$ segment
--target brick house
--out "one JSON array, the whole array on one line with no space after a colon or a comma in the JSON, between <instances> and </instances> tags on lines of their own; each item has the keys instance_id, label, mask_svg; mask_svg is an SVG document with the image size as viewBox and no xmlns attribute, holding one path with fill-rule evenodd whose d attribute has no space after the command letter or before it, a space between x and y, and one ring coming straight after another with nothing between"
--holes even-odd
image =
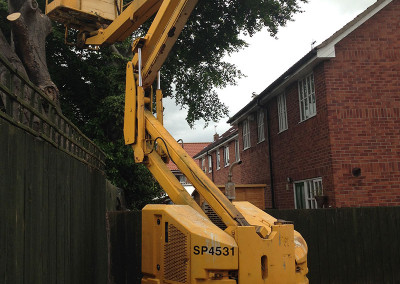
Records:
<instances>
[{"instance_id":1,"label":"brick house","mask_svg":"<svg viewBox=\"0 0 400 284\"><path fill-rule=\"evenodd\" d=\"M236 170L235 177L239 183L266 183L265 204L275 208L317 208L316 195L325 196L325 207L380 206L400 206L400 1L379 0L321 44L313 49L296 63L237 113L229 119L229 123L238 129L235 139L239 142L240 157L243 162ZM215 170L213 178L218 183L225 172Z\"/></svg>"},{"instance_id":2,"label":"brick house","mask_svg":"<svg viewBox=\"0 0 400 284\"><path fill-rule=\"evenodd\" d=\"M234 126L221 135L215 134L214 137L214 142L210 144L205 148L194 156L194 160L198 160L200 167L217 186L224 192L227 181L230 168L234 162L241 160L240 158L241 152L240 148L238 128ZM236 200L240 201L245 200L249 201L261 209L266 209L272 207L265 202L268 200L267 196L267 186L264 181L260 176L260 173L253 171L248 172L242 168L247 163L243 163L232 168L232 180L236 185ZM195 192L194 197L197 202L202 205L204 201L200 195Z\"/></svg>"}]
</instances>

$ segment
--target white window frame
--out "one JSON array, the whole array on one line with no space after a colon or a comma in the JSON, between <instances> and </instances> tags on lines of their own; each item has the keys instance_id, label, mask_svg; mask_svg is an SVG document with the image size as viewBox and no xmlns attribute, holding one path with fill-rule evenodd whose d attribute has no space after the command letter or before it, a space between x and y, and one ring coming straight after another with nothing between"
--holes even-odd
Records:
<instances>
[{"instance_id":1,"label":"white window frame","mask_svg":"<svg viewBox=\"0 0 400 284\"><path fill-rule=\"evenodd\" d=\"M187 179L185 175L180 175L179 178L179 182L183 185L188 185L190 184Z\"/></svg>"},{"instance_id":2,"label":"white window frame","mask_svg":"<svg viewBox=\"0 0 400 284\"><path fill-rule=\"evenodd\" d=\"M294 195L295 207L296 209L300 209L297 203L296 192L296 184L303 184L305 208L302 209L314 209L318 208L318 206L315 197L318 193L323 194L323 187L322 178L320 177L318 178L310 179L299 181L297 181L293 183Z\"/></svg>"},{"instance_id":3,"label":"white window frame","mask_svg":"<svg viewBox=\"0 0 400 284\"><path fill-rule=\"evenodd\" d=\"M243 149L245 150L250 148L251 144L250 137L250 133L249 120L247 119L246 118L243 122L243 141Z\"/></svg>"},{"instance_id":4,"label":"white window frame","mask_svg":"<svg viewBox=\"0 0 400 284\"><path fill-rule=\"evenodd\" d=\"M210 154L208 157L208 172L211 173L212 171L212 157Z\"/></svg>"},{"instance_id":5,"label":"white window frame","mask_svg":"<svg viewBox=\"0 0 400 284\"><path fill-rule=\"evenodd\" d=\"M220 151L219 147L216 151L216 169L219 170L220 168Z\"/></svg>"},{"instance_id":6,"label":"white window frame","mask_svg":"<svg viewBox=\"0 0 400 284\"><path fill-rule=\"evenodd\" d=\"M258 143L265 141L265 135L264 126L265 128L264 119L265 115L263 110L259 110L257 114L257 127Z\"/></svg>"},{"instance_id":7,"label":"white window frame","mask_svg":"<svg viewBox=\"0 0 400 284\"><path fill-rule=\"evenodd\" d=\"M227 146L224 146L224 165L225 167L229 166L229 145L225 145Z\"/></svg>"},{"instance_id":8,"label":"white window frame","mask_svg":"<svg viewBox=\"0 0 400 284\"><path fill-rule=\"evenodd\" d=\"M301 80L298 81L299 104L300 110L300 122L304 121L316 115L316 103L315 90L314 77L313 72L305 77Z\"/></svg>"},{"instance_id":9,"label":"white window frame","mask_svg":"<svg viewBox=\"0 0 400 284\"><path fill-rule=\"evenodd\" d=\"M282 132L288 129L287 111L286 100L286 95L284 92L277 97L278 116L279 128L279 132Z\"/></svg>"},{"instance_id":10,"label":"white window frame","mask_svg":"<svg viewBox=\"0 0 400 284\"><path fill-rule=\"evenodd\" d=\"M239 139L235 140L235 161L239 161L240 159L240 151L239 140L237 140Z\"/></svg>"},{"instance_id":11,"label":"white window frame","mask_svg":"<svg viewBox=\"0 0 400 284\"><path fill-rule=\"evenodd\" d=\"M205 157L203 157L201 161L201 168L203 172L206 172L205 163Z\"/></svg>"}]
</instances>

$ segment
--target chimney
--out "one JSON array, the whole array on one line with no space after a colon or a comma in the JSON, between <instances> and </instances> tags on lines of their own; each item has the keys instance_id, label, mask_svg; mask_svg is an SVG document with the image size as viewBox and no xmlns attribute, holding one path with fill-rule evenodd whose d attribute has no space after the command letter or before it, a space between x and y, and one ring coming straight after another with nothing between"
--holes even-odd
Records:
<instances>
[{"instance_id":1,"label":"chimney","mask_svg":"<svg viewBox=\"0 0 400 284\"><path fill-rule=\"evenodd\" d=\"M217 133L215 133L213 137L214 137L214 142L218 140L219 138L219 134Z\"/></svg>"}]
</instances>

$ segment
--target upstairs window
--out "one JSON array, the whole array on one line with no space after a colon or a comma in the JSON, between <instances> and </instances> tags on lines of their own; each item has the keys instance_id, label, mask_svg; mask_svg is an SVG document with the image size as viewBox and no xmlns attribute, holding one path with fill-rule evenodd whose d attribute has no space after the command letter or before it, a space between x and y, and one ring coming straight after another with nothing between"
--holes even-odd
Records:
<instances>
[{"instance_id":1,"label":"upstairs window","mask_svg":"<svg viewBox=\"0 0 400 284\"><path fill-rule=\"evenodd\" d=\"M239 161L240 159L240 154L239 150L240 152L239 144L239 140L235 140L235 161Z\"/></svg>"},{"instance_id":2,"label":"upstairs window","mask_svg":"<svg viewBox=\"0 0 400 284\"><path fill-rule=\"evenodd\" d=\"M258 143L263 142L265 140L264 127L264 110L263 112L262 110L257 113L257 117L258 135Z\"/></svg>"},{"instance_id":3,"label":"upstairs window","mask_svg":"<svg viewBox=\"0 0 400 284\"><path fill-rule=\"evenodd\" d=\"M278 114L279 128L279 133L288 129L287 111L286 102L286 95L287 94L283 93L277 97Z\"/></svg>"},{"instance_id":4,"label":"upstairs window","mask_svg":"<svg viewBox=\"0 0 400 284\"><path fill-rule=\"evenodd\" d=\"M229 166L229 146L225 146L224 149L224 165L225 167Z\"/></svg>"},{"instance_id":5,"label":"upstairs window","mask_svg":"<svg viewBox=\"0 0 400 284\"><path fill-rule=\"evenodd\" d=\"M212 171L212 157L210 154L208 157L208 170L210 174Z\"/></svg>"},{"instance_id":6,"label":"upstairs window","mask_svg":"<svg viewBox=\"0 0 400 284\"><path fill-rule=\"evenodd\" d=\"M316 115L316 104L315 93L314 78L313 74L310 74L298 82L299 101L300 107L300 122L305 120Z\"/></svg>"},{"instance_id":7,"label":"upstairs window","mask_svg":"<svg viewBox=\"0 0 400 284\"><path fill-rule=\"evenodd\" d=\"M203 157L201 161L201 169L204 171L202 172L206 172L205 163L205 158Z\"/></svg>"},{"instance_id":8,"label":"upstairs window","mask_svg":"<svg viewBox=\"0 0 400 284\"><path fill-rule=\"evenodd\" d=\"M216 167L218 171L220 168L220 151L221 150L217 149L216 154Z\"/></svg>"},{"instance_id":9,"label":"upstairs window","mask_svg":"<svg viewBox=\"0 0 400 284\"><path fill-rule=\"evenodd\" d=\"M243 149L245 150L249 148L250 148L250 135L249 120L247 119L243 121Z\"/></svg>"}]
</instances>

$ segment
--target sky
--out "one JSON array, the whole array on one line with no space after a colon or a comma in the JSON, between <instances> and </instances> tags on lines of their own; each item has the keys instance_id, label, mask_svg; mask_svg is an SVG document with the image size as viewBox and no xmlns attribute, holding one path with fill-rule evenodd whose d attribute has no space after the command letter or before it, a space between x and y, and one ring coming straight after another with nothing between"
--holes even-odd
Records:
<instances>
[{"instance_id":1,"label":"sky","mask_svg":"<svg viewBox=\"0 0 400 284\"><path fill-rule=\"evenodd\" d=\"M294 15L294 21L288 22L286 26L280 28L276 38L271 38L266 29L250 37L242 37L249 43L248 47L224 59L236 65L247 77L239 79L236 86L229 86L224 89L216 89L221 101L227 105L232 116L247 104L251 99L252 93L259 94L270 84L302 57L311 50L312 42L317 46L371 5L377 1L373 0L311 0L302 6L303 13ZM165 98L164 103L164 125L176 140L181 139L185 142L212 142L214 133L222 134L232 126L226 123L228 117L222 118L218 123L210 122L206 129L204 121L196 122L195 126L191 129L185 120L187 111L176 106L173 99Z\"/></svg>"}]
</instances>

